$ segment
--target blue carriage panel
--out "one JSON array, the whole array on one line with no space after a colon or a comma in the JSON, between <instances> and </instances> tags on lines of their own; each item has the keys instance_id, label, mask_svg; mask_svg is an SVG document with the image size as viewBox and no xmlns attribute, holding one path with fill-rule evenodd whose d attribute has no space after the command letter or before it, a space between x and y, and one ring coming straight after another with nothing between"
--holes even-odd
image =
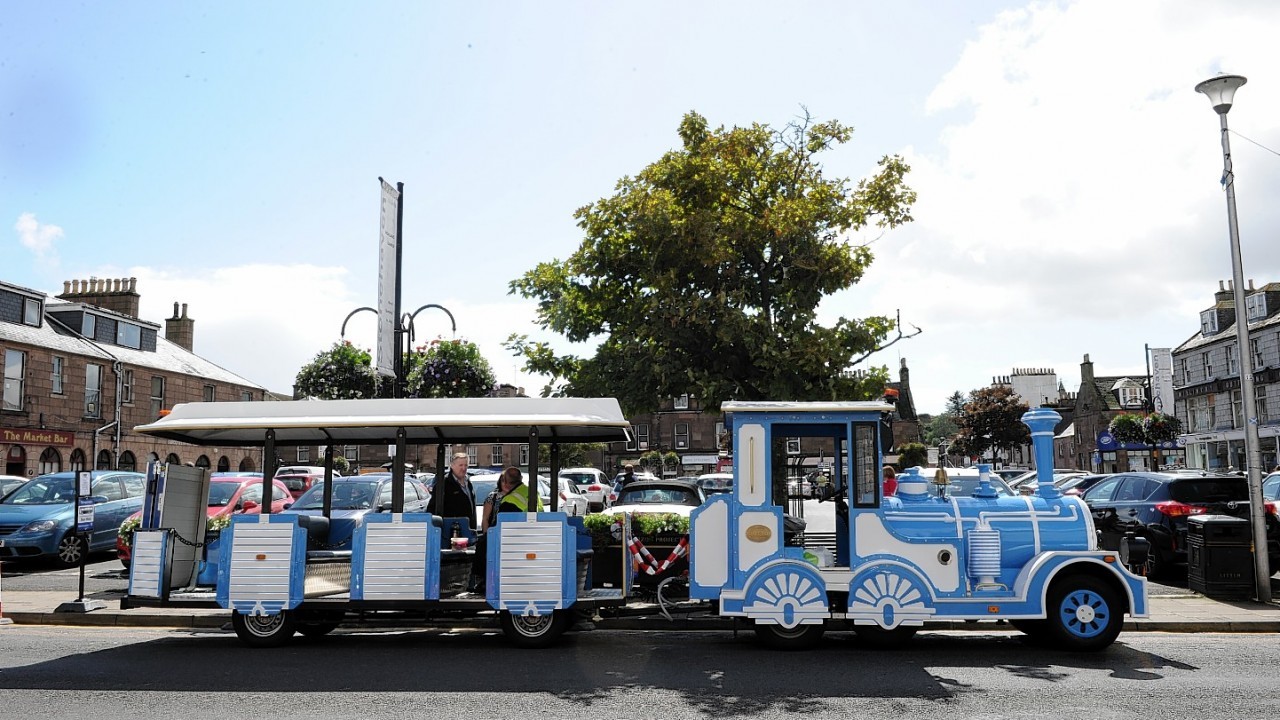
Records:
<instances>
[{"instance_id":1,"label":"blue carriage panel","mask_svg":"<svg viewBox=\"0 0 1280 720\"><path fill-rule=\"evenodd\" d=\"M352 556L351 600L434 600L439 598L440 580L440 547L442 531L440 524L433 515L425 513L407 513L402 515L388 514L368 515L355 533Z\"/></svg>"},{"instance_id":2,"label":"blue carriage panel","mask_svg":"<svg viewBox=\"0 0 1280 720\"><path fill-rule=\"evenodd\" d=\"M487 533L486 580L486 598L492 607L515 614L538 616L569 607L577 602L577 532L569 527L567 514L560 512L499 513L496 524Z\"/></svg>"},{"instance_id":3,"label":"blue carriage panel","mask_svg":"<svg viewBox=\"0 0 1280 720\"><path fill-rule=\"evenodd\" d=\"M233 515L231 523L222 533L217 600L222 607L253 615L268 615L297 607L303 600L306 563L306 531L298 523L297 514Z\"/></svg>"}]
</instances>

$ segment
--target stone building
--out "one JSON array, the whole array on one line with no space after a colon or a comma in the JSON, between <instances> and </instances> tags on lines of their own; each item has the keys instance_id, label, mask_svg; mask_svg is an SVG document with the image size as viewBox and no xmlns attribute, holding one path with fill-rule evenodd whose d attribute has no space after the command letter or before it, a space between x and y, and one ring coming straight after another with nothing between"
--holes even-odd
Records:
<instances>
[{"instance_id":1,"label":"stone building","mask_svg":"<svg viewBox=\"0 0 1280 720\"><path fill-rule=\"evenodd\" d=\"M214 470L260 470L261 452L253 449L196 447L135 434L131 428L153 421L176 404L190 402L264 400L265 389L193 353L194 320L188 316L186 306L175 303L173 316L162 325L141 319L135 278L66 281L63 293L52 299L41 292L0 281L0 357L3 361L4 387L0 415L0 447L4 454L3 473L27 477L66 470L119 468L144 471L150 459L207 466Z\"/></svg>"}]
</instances>

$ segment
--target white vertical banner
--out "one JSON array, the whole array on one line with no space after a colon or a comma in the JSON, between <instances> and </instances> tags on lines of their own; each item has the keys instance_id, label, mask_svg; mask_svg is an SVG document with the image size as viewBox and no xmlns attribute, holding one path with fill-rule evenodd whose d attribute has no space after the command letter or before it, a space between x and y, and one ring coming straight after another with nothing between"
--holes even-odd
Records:
<instances>
[{"instance_id":1,"label":"white vertical banner","mask_svg":"<svg viewBox=\"0 0 1280 720\"><path fill-rule=\"evenodd\" d=\"M379 249L378 253L379 279L377 311L378 317L376 368L380 375L394 377L397 348L395 339L396 317L397 253L400 240L398 222L400 192L393 186L380 178L381 189Z\"/></svg>"},{"instance_id":2,"label":"white vertical banner","mask_svg":"<svg viewBox=\"0 0 1280 720\"><path fill-rule=\"evenodd\" d=\"M1173 382L1173 362L1170 348L1151 348L1152 384L1152 406L1154 411L1171 416L1175 414Z\"/></svg>"}]
</instances>

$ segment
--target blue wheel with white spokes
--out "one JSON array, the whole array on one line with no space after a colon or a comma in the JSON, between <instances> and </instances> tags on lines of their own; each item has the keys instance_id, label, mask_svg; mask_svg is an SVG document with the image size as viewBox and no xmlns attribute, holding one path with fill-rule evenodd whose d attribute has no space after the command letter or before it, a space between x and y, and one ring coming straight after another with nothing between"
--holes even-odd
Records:
<instances>
[{"instance_id":1,"label":"blue wheel with white spokes","mask_svg":"<svg viewBox=\"0 0 1280 720\"><path fill-rule=\"evenodd\" d=\"M1110 586L1102 580L1090 575L1074 574L1055 580L1050 590L1047 611L1048 632L1057 645L1069 650L1084 651L1101 650L1114 642L1123 625L1123 610Z\"/></svg>"}]
</instances>

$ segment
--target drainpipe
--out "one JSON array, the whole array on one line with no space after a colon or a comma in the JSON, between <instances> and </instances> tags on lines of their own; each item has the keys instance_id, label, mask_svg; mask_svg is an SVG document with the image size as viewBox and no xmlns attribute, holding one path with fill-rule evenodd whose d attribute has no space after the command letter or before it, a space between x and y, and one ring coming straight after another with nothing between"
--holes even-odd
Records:
<instances>
[{"instance_id":1,"label":"drainpipe","mask_svg":"<svg viewBox=\"0 0 1280 720\"><path fill-rule=\"evenodd\" d=\"M122 364L118 359L111 364L115 378L114 416L115 420L114 445L113 454L114 458L113 469L119 469L120 448L122 440L122 426L120 422L122 407Z\"/></svg>"}]
</instances>

